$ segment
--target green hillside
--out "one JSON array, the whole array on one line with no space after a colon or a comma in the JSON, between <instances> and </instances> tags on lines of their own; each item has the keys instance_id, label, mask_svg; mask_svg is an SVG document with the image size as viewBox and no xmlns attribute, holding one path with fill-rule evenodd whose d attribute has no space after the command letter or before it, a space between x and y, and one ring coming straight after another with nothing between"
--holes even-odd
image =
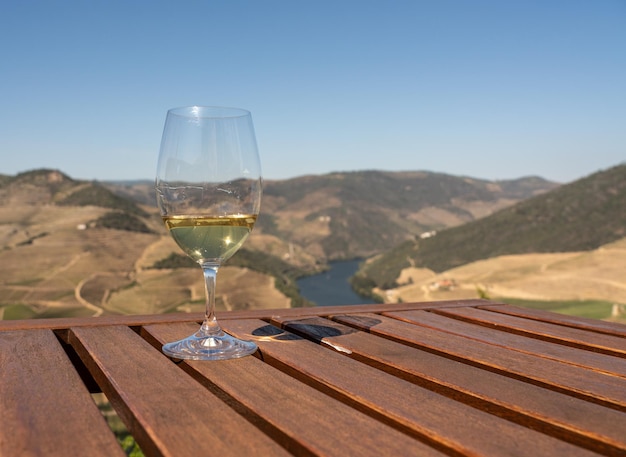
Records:
<instances>
[{"instance_id":1,"label":"green hillside","mask_svg":"<svg viewBox=\"0 0 626 457\"><path fill-rule=\"evenodd\" d=\"M85 206L90 205L113 209L147 218L148 214L140 208L132 201L117 195L108 189L96 183L91 183L82 186L56 202L58 205L75 206Z\"/></svg>"},{"instance_id":2,"label":"green hillside","mask_svg":"<svg viewBox=\"0 0 626 457\"><path fill-rule=\"evenodd\" d=\"M367 265L359 273L359 282L373 284L386 288L392 287L401 270L409 266L425 267L440 272L481 259L510 254L566 252L591 250L626 236L626 165L620 165L592 175L544 194L521 202L481 219L441 231L431 238L423 239L417 238L399 245Z\"/></svg>"}]
</instances>

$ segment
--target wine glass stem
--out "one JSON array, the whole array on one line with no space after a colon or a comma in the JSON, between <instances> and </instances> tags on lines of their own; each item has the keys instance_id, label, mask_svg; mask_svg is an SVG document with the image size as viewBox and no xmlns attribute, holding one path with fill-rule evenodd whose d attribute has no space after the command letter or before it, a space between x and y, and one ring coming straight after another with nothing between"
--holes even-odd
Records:
<instances>
[{"instance_id":1,"label":"wine glass stem","mask_svg":"<svg viewBox=\"0 0 626 457\"><path fill-rule=\"evenodd\" d=\"M206 303L205 319L201 328L201 332L206 335L217 335L221 333L221 329L216 319L215 312L215 299L216 279L219 267L219 265L214 263L204 263L202 266L203 273L205 281Z\"/></svg>"}]
</instances>

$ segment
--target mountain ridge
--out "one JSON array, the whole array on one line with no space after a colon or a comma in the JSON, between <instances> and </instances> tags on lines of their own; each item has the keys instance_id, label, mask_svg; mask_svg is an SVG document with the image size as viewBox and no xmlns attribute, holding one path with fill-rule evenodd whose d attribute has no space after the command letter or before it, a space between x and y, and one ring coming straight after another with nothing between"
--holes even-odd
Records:
<instances>
[{"instance_id":1,"label":"mountain ridge","mask_svg":"<svg viewBox=\"0 0 626 457\"><path fill-rule=\"evenodd\" d=\"M322 175L308 175L282 180L265 180L260 217L246 247L262 251L292 263L296 267L316 272L330 261L357 258L365 258L382 253L417 235L465 223L485 216L525 198L556 188L560 185L537 176L495 181L424 171L393 172L374 170L335 172ZM105 182L101 184L119 195L123 195L145 205L154 205L154 190L150 181L134 182Z\"/></svg>"},{"instance_id":2,"label":"mountain ridge","mask_svg":"<svg viewBox=\"0 0 626 457\"><path fill-rule=\"evenodd\" d=\"M367 257L380 253L413 236L430 231L461 224L484 216L520 200L555 188L559 185L537 177L500 181L489 181L424 171L392 172L369 170L353 172L339 172L322 175L313 175L281 181L270 181L265 184L261 214L257 228L263 233L287 240L314 254L324 261Z\"/></svg>"}]
</instances>

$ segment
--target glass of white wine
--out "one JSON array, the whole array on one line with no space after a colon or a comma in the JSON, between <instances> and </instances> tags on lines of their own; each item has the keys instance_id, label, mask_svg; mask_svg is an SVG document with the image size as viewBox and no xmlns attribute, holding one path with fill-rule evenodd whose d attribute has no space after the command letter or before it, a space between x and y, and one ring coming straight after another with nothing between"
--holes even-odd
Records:
<instances>
[{"instance_id":1,"label":"glass of white wine","mask_svg":"<svg viewBox=\"0 0 626 457\"><path fill-rule=\"evenodd\" d=\"M238 250L250 234L259 214L262 191L261 169L251 114L245 110L234 108L192 106L168 110L162 138L155 183L157 202L164 222L170 234L182 250L203 268L206 290L206 314L204 322L196 333L178 341L168 343L163 346L163 352L171 357L180 359L209 360L230 359L252 354L257 348L253 342L236 339L222 330L215 317L215 288L218 268Z\"/></svg>"}]
</instances>

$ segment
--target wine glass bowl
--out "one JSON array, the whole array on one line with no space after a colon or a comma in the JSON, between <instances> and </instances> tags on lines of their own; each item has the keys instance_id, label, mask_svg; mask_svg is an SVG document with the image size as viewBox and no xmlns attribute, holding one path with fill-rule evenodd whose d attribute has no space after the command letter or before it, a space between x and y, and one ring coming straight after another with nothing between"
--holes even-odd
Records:
<instances>
[{"instance_id":1,"label":"wine glass bowl","mask_svg":"<svg viewBox=\"0 0 626 457\"><path fill-rule=\"evenodd\" d=\"M184 253L200 265L204 274L206 293L206 313L204 322L196 333L181 340L165 344L162 351L173 358L203 360L227 359L252 354L257 348L253 342L240 340L229 335L220 328L215 316L215 287L218 268L238 250L250 234L259 214L262 189L261 168L251 116L248 111L234 108L192 106L168 110L160 148L155 186L158 207L169 233Z\"/></svg>"}]
</instances>

